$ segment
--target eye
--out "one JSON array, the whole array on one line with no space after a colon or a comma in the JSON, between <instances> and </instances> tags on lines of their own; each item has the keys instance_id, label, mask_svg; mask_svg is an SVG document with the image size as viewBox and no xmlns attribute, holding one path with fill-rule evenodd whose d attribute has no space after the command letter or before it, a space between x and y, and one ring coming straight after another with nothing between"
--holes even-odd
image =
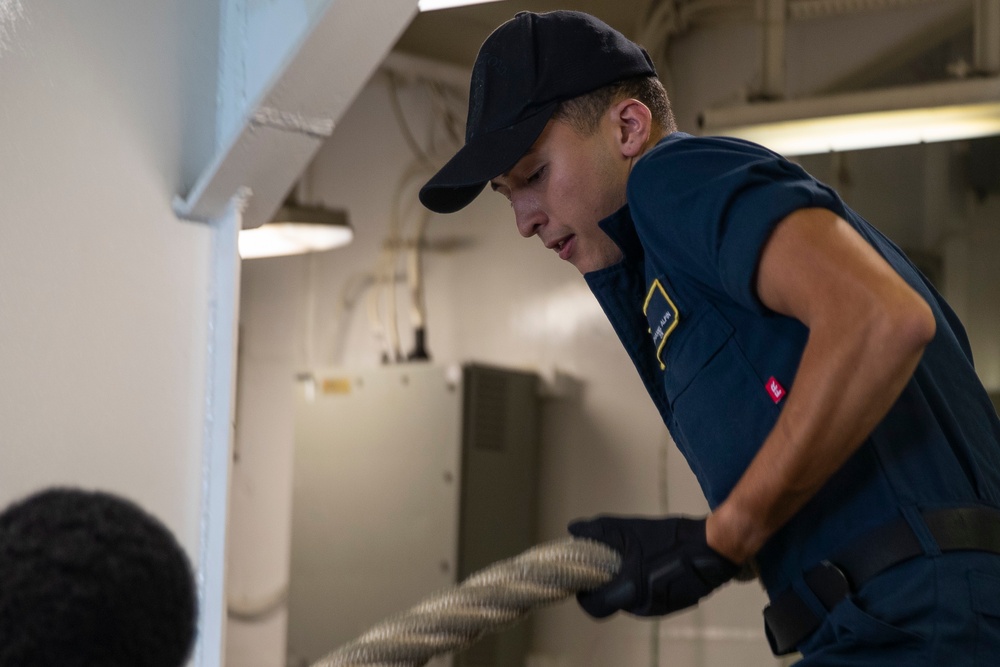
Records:
<instances>
[{"instance_id":1,"label":"eye","mask_svg":"<svg viewBox=\"0 0 1000 667\"><path fill-rule=\"evenodd\" d=\"M503 186L491 181L489 184L493 191L498 193L505 197L506 199L510 200L511 196L509 188Z\"/></svg>"},{"instance_id":2,"label":"eye","mask_svg":"<svg viewBox=\"0 0 1000 667\"><path fill-rule=\"evenodd\" d=\"M526 180L526 183L530 184L535 182L541 178L547 168L543 164L543 166L539 168L528 176Z\"/></svg>"}]
</instances>

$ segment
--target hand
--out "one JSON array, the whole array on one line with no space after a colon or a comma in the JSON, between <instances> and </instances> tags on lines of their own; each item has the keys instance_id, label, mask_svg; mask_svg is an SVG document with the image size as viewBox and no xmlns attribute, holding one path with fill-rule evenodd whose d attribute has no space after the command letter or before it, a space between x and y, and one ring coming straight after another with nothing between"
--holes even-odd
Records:
<instances>
[{"instance_id":1,"label":"hand","mask_svg":"<svg viewBox=\"0 0 1000 667\"><path fill-rule=\"evenodd\" d=\"M664 615L695 605L701 599L739 573L740 567L707 546L705 534L706 520L675 516L658 519L601 516L593 519L570 523L568 530L573 536L599 541L618 551L622 557L622 568L612 581L596 589L577 593L577 601L586 612L596 618L603 618L621 610L640 616Z\"/></svg>"}]
</instances>

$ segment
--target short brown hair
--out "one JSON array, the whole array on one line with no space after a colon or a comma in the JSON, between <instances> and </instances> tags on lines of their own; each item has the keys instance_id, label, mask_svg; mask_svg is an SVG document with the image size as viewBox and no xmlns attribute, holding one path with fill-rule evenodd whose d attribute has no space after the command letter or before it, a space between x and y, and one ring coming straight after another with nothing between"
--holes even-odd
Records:
<instances>
[{"instance_id":1,"label":"short brown hair","mask_svg":"<svg viewBox=\"0 0 1000 667\"><path fill-rule=\"evenodd\" d=\"M641 102L649 108L654 122L665 132L672 132L676 130L676 124L665 88L656 76L641 76L619 81L572 99L561 102L552 116L567 123L582 135L589 136L597 130L602 116L613 104L621 100L633 98Z\"/></svg>"}]
</instances>

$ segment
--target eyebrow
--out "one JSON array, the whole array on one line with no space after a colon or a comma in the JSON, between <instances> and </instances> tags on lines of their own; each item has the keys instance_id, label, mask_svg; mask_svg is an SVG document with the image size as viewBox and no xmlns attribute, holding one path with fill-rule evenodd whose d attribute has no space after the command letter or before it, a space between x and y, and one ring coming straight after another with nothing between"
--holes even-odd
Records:
<instances>
[{"instance_id":1,"label":"eyebrow","mask_svg":"<svg viewBox=\"0 0 1000 667\"><path fill-rule=\"evenodd\" d=\"M525 158L537 152L537 145L533 145L518 159L518 163ZM500 186L493 179L489 179L489 183L493 191L496 192ZM509 178L509 174L514 169L512 168L494 178Z\"/></svg>"}]
</instances>

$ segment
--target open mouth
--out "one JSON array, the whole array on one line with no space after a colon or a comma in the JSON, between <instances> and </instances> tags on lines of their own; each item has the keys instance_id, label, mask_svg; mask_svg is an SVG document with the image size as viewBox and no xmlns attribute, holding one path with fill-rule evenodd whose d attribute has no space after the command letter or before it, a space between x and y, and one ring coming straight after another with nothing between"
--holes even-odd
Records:
<instances>
[{"instance_id":1,"label":"open mouth","mask_svg":"<svg viewBox=\"0 0 1000 667\"><path fill-rule=\"evenodd\" d=\"M556 251L560 258L567 261L572 253L572 249L575 241L575 235L570 235L560 240L552 246L553 250Z\"/></svg>"}]
</instances>

